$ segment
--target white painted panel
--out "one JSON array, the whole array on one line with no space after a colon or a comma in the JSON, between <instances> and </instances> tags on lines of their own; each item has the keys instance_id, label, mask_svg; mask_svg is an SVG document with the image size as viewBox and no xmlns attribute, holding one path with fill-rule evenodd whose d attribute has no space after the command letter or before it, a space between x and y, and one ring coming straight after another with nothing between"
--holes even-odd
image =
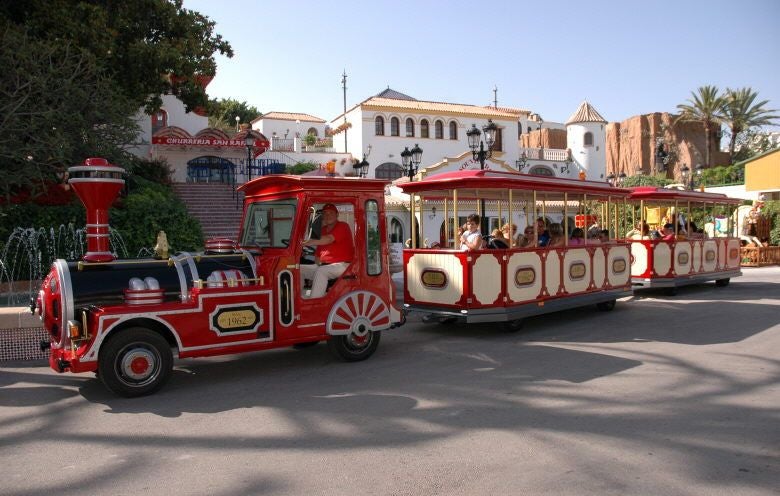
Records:
<instances>
[{"instance_id":1,"label":"white painted panel","mask_svg":"<svg viewBox=\"0 0 780 496\"><path fill-rule=\"evenodd\" d=\"M514 253L510 258L507 265L507 293L511 301L517 302L536 299L540 292L542 287L542 266L541 259L536 251L529 252ZM517 286L515 276L519 269L533 269L535 276L533 283L528 285Z\"/></svg>"},{"instance_id":2,"label":"white painted panel","mask_svg":"<svg viewBox=\"0 0 780 496\"><path fill-rule=\"evenodd\" d=\"M690 273L691 269L692 258L691 253L692 251L690 242L682 241L676 243L675 252L675 266L674 268L676 275L686 275ZM681 257L685 260L685 263L680 263Z\"/></svg>"},{"instance_id":3,"label":"white painted panel","mask_svg":"<svg viewBox=\"0 0 780 496\"><path fill-rule=\"evenodd\" d=\"M663 242L657 243L654 248L653 259L653 267L657 276L663 276L667 274L671 267L671 249L669 244Z\"/></svg>"},{"instance_id":4,"label":"white painted panel","mask_svg":"<svg viewBox=\"0 0 780 496\"><path fill-rule=\"evenodd\" d=\"M719 265L721 268L725 268L727 255L727 240L723 239L718 240L718 255Z\"/></svg>"},{"instance_id":5,"label":"white painted panel","mask_svg":"<svg viewBox=\"0 0 780 496\"><path fill-rule=\"evenodd\" d=\"M463 293L463 268L459 259L455 255L443 253L415 254L409 259L407 267L407 286L411 297L421 303L448 304L454 304L459 301ZM440 270L446 274L447 282L443 288L433 288L424 286L421 281L421 275L425 269Z\"/></svg>"},{"instance_id":6,"label":"white painted panel","mask_svg":"<svg viewBox=\"0 0 780 496\"><path fill-rule=\"evenodd\" d=\"M560 275L560 267L561 265L558 254L554 251L550 249L545 264L545 287L550 296L554 296L557 294L559 286L561 282Z\"/></svg>"},{"instance_id":7,"label":"white painted panel","mask_svg":"<svg viewBox=\"0 0 780 496\"><path fill-rule=\"evenodd\" d=\"M692 258L693 262L692 269L694 272L698 272L701 270L702 256L702 244L700 241L692 242Z\"/></svg>"},{"instance_id":8,"label":"white painted panel","mask_svg":"<svg viewBox=\"0 0 780 496\"><path fill-rule=\"evenodd\" d=\"M646 245L639 243L631 243L631 253L633 257L633 261L631 264L631 276L639 276L646 272L648 265L648 251Z\"/></svg>"},{"instance_id":9,"label":"white painted panel","mask_svg":"<svg viewBox=\"0 0 780 496\"><path fill-rule=\"evenodd\" d=\"M590 258L586 249L570 249L565 253L564 260L564 264L563 277L565 290L570 293L577 293L586 291L589 286L591 278ZM582 277L576 278L571 278L571 272L572 266L579 266L581 263L584 268L584 273Z\"/></svg>"},{"instance_id":10,"label":"white painted panel","mask_svg":"<svg viewBox=\"0 0 780 496\"><path fill-rule=\"evenodd\" d=\"M486 305L494 303L501 293L501 268L499 260L495 256L489 255L483 255L477 258L473 266L472 275L472 284L473 292L478 304Z\"/></svg>"},{"instance_id":11,"label":"white painted panel","mask_svg":"<svg viewBox=\"0 0 780 496\"><path fill-rule=\"evenodd\" d=\"M629 251L634 248L625 246L614 246L610 248L607 258L607 269L609 272L609 283L613 286L622 286L628 284L630 280L631 273L629 269L630 259ZM620 273L614 272L614 261L617 259L621 259L625 261L626 270Z\"/></svg>"},{"instance_id":12,"label":"white painted panel","mask_svg":"<svg viewBox=\"0 0 780 496\"><path fill-rule=\"evenodd\" d=\"M595 286L599 288L603 287L606 275L605 273L606 269L606 247L600 247L595 250L593 257L593 278Z\"/></svg>"},{"instance_id":13,"label":"white painted panel","mask_svg":"<svg viewBox=\"0 0 780 496\"><path fill-rule=\"evenodd\" d=\"M702 264L704 272L711 272L715 270L717 259L717 245L716 240L706 240L704 243L702 253ZM710 255L710 259L708 262L708 252Z\"/></svg>"},{"instance_id":14,"label":"white painted panel","mask_svg":"<svg viewBox=\"0 0 780 496\"><path fill-rule=\"evenodd\" d=\"M740 244L739 240L733 239L728 240L728 252L730 253L734 250L734 256L728 258L728 268L733 269L738 267L740 263Z\"/></svg>"}]
</instances>

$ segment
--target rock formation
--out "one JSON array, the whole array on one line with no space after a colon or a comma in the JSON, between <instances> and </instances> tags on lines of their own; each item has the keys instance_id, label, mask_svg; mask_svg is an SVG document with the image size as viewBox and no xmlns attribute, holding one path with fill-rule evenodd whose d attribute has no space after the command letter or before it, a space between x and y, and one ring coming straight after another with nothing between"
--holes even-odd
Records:
<instances>
[{"instance_id":1,"label":"rock formation","mask_svg":"<svg viewBox=\"0 0 780 496\"><path fill-rule=\"evenodd\" d=\"M656 154L660 143L668 156L666 170L666 176L670 178L681 178L680 169L686 164L692 171L698 164L704 164L706 157L705 152L706 142L702 122L674 122L676 116L668 113L655 113L635 116L621 122L614 122L607 125L606 143L607 161L607 173L634 175L640 170L645 174L654 174L662 165L656 162ZM719 129L712 134L711 147L710 166L725 165L729 163L729 154L719 151L720 145Z\"/></svg>"}]
</instances>

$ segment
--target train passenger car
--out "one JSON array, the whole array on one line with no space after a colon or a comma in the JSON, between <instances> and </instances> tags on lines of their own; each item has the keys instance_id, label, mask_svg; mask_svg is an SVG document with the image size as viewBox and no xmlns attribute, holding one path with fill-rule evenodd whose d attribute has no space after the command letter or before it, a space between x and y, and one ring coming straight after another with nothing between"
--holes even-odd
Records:
<instances>
[{"instance_id":1,"label":"train passenger car","mask_svg":"<svg viewBox=\"0 0 780 496\"><path fill-rule=\"evenodd\" d=\"M636 187L631 189L629 200L631 215L635 223L635 229L627 234L631 242L631 280L637 289L648 288L665 288L667 294L674 295L679 286L715 281L716 286L726 286L733 277L740 276L740 241L735 235L733 223L733 212L742 201L719 194L686 190L649 187Z\"/></svg>"},{"instance_id":2,"label":"train passenger car","mask_svg":"<svg viewBox=\"0 0 780 496\"><path fill-rule=\"evenodd\" d=\"M346 362L367 359L377 348L381 331L402 324L402 314L394 303L395 291L390 279L384 217L384 182L290 176L264 176L241 186L246 196L239 243L226 239L207 240L205 253L167 255L167 249L158 254L158 259L116 260L108 249L108 208L123 185L123 170L100 159L88 159L83 166L70 167L70 183L87 208L87 253L80 262L55 261L31 309L40 315L50 339L41 345L50 349L50 366L58 372L95 372L110 390L125 397L154 393L170 377L175 355L180 358L224 355L327 341L330 350ZM317 236L319 211L326 208L335 211L351 231L355 256L322 296L313 297L303 284L301 266L316 263L303 240Z\"/></svg>"},{"instance_id":3,"label":"train passenger car","mask_svg":"<svg viewBox=\"0 0 780 496\"><path fill-rule=\"evenodd\" d=\"M621 227L628 190L614 187L604 182L565 179L489 170L465 170L435 175L420 181L400 184L404 192L411 195L412 216L434 204L445 213L442 242L435 248L418 248L415 240L412 248L404 251L405 278L404 309L425 314L425 319L456 320L469 323L484 322L499 322L509 330L519 329L525 317L594 303L602 310L612 310L617 299L631 294L629 243L614 236ZM514 238L506 240L505 248L496 249L487 247L463 251L455 234L467 214L475 212L485 216L489 211L499 224L519 222L534 228L531 246L519 246ZM567 237L577 219L589 219L601 230L606 230L608 234L602 241L592 237L575 243ZM534 221L539 218L546 219L559 218L561 222L555 227L567 235L555 246L538 246L544 225Z\"/></svg>"}]
</instances>

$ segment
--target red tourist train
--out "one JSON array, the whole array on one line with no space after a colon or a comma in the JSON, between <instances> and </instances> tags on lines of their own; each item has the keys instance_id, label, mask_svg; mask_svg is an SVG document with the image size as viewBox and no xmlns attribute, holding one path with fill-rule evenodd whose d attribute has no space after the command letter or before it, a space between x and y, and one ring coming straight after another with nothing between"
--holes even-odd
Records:
<instances>
[{"instance_id":1,"label":"red tourist train","mask_svg":"<svg viewBox=\"0 0 780 496\"><path fill-rule=\"evenodd\" d=\"M618 298L631 294L632 283L646 283L645 279L672 279L674 285L709 279L724 280L737 275L730 236L703 235L702 239L663 241L625 239L638 207L641 224L648 220L647 200L654 195L677 202L658 215L679 214L683 201L690 216L703 213L690 198L716 198L692 193L621 189L602 182L573 180L485 170L444 173L400 186L408 194L415 225L410 248L404 251L403 310L396 300L388 260L389 247L384 204L386 181L277 175L260 177L240 187L245 196L238 243L225 239L207 240L204 253L168 255L161 250L157 259L115 260L108 247L108 208L124 183L123 170L100 159L88 159L84 165L69 168L70 183L87 208L87 253L80 262L55 261L33 305L49 335L50 367L59 372L95 372L110 390L126 397L156 392L170 377L174 358L224 355L290 346L301 347L325 340L333 353L347 362L371 357L379 344L380 332L404 324L406 312L421 312L427 319L500 323L510 330L519 329L525 317L590 304L610 311ZM321 214L326 204L333 204L354 237L354 257L321 297L311 297L301 278L302 267L315 262L304 240L319 238ZM531 226L522 238L509 235L503 245L496 240L470 251L461 251L456 233L469 213L480 213L490 227ZM417 233L437 232L440 240L432 246L418 248ZM547 246L538 245L547 228L566 235ZM567 234L578 229L601 235L569 239ZM425 218L440 219L432 231L424 229ZM709 205L732 205L726 200Z\"/></svg>"}]
</instances>

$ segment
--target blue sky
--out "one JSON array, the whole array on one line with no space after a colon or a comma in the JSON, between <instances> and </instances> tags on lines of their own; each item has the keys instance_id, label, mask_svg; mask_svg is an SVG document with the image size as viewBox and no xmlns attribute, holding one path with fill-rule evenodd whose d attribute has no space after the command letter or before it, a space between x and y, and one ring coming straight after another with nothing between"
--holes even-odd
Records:
<instances>
[{"instance_id":1,"label":"blue sky","mask_svg":"<svg viewBox=\"0 0 780 496\"><path fill-rule=\"evenodd\" d=\"M236 54L232 59L218 57L218 74L207 89L211 98L235 98L255 106L261 111L305 112L329 120L343 112L341 73L347 71L347 108L389 87L421 100L484 105L492 104L494 85L498 87L498 105L524 108L540 113L546 121L564 122L586 98L609 121L620 121L637 114L675 110L700 85L713 84L721 88L751 86L773 108L780 108L780 29L780 2L775 0L709 1L684 0L647 2L602 0L580 1L413 1L263 1L235 0L228 3L209 0L185 0L184 7L198 11L217 22L216 31L231 43Z\"/></svg>"}]
</instances>

